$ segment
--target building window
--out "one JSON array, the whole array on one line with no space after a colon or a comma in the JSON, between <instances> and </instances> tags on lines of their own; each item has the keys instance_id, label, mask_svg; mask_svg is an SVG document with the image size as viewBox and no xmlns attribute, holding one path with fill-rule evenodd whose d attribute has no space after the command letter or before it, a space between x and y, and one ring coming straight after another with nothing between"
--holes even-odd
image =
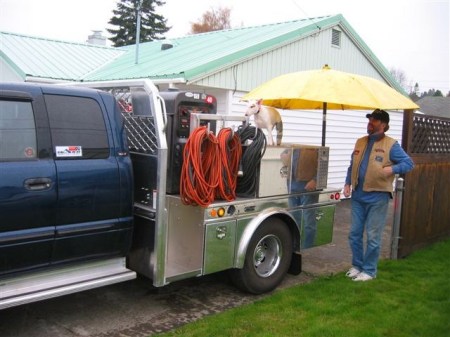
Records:
<instances>
[{"instance_id":1,"label":"building window","mask_svg":"<svg viewBox=\"0 0 450 337\"><path fill-rule=\"evenodd\" d=\"M339 47L341 46L341 31L334 29L332 29L332 42L331 40L332 46Z\"/></svg>"}]
</instances>

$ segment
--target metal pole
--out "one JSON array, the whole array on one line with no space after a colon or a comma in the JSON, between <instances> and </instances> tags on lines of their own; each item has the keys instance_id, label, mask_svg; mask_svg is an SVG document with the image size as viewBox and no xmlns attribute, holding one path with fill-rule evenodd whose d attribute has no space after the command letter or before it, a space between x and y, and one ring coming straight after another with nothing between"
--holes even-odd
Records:
<instances>
[{"instance_id":1,"label":"metal pole","mask_svg":"<svg viewBox=\"0 0 450 337\"><path fill-rule=\"evenodd\" d=\"M391 250L390 259L397 259L399 239L401 239L399 235L400 229L400 224L402 204L402 199L404 188L404 178L398 178L396 184L396 191L394 199L394 215L392 231L391 240Z\"/></svg>"},{"instance_id":2,"label":"metal pole","mask_svg":"<svg viewBox=\"0 0 450 337\"><path fill-rule=\"evenodd\" d=\"M322 146L325 146L326 140L325 142L326 136L326 120L327 106L327 102L323 102L323 113L322 130Z\"/></svg>"},{"instance_id":3,"label":"metal pole","mask_svg":"<svg viewBox=\"0 0 450 337\"><path fill-rule=\"evenodd\" d=\"M137 4L137 14L136 33L136 41L135 60L135 64L138 64L139 60L139 50L140 36L141 16L141 11L142 1L144 0L139 0Z\"/></svg>"}]
</instances>

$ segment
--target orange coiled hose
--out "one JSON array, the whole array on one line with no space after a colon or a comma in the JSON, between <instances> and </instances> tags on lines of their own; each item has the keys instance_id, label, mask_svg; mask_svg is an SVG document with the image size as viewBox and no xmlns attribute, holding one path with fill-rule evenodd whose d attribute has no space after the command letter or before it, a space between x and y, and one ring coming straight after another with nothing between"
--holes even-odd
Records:
<instances>
[{"instance_id":1,"label":"orange coiled hose","mask_svg":"<svg viewBox=\"0 0 450 337\"><path fill-rule=\"evenodd\" d=\"M217 137L204 126L201 126L193 131L186 144L183 153L183 163L180 180L180 196L183 203L187 205L197 205L205 207L212 203L216 197L230 201L235 199L235 193L237 182L237 174L242 153L242 148L239 136L233 133L232 129L225 128L220 131Z\"/></svg>"},{"instance_id":2,"label":"orange coiled hose","mask_svg":"<svg viewBox=\"0 0 450 337\"><path fill-rule=\"evenodd\" d=\"M220 171L218 187L216 193L216 197L229 201L236 199L236 191L238 171L242 153L242 147L240 139L237 133L234 133L232 129L228 128L222 128L217 136L219 147L219 152L220 162L219 169Z\"/></svg>"},{"instance_id":3,"label":"orange coiled hose","mask_svg":"<svg viewBox=\"0 0 450 337\"><path fill-rule=\"evenodd\" d=\"M214 201L215 194L215 190L218 185L219 178L219 172L218 167L219 163L218 150L218 143L216 138L213 133L209 132L205 126L201 126L194 130L188 139L183 152L183 164L181 172L180 187L180 193L182 202L187 205L194 205L207 206Z\"/></svg>"}]
</instances>

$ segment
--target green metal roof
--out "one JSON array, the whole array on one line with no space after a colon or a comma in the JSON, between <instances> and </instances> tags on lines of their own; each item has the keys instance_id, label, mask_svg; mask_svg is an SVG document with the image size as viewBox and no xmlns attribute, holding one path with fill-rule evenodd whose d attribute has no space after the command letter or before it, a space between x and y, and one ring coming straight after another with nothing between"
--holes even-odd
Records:
<instances>
[{"instance_id":1,"label":"green metal roof","mask_svg":"<svg viewBox=\"0 0 450 337\"><path fill-rule=\"evenodd\" d=\"M155 41L139 44L139 62L135 65L135 46L128 46L128 52L109 64L85 77L85 80L106 80L132 78L149 78L153 79L176 78L181 78L187 81L191 81L198 77L255 55L272 48L278 47L282 44L299 38L304 35L318 30L317 26L324 26L335 20L339 16L315 18L313 21L308 19L251 27L239 28L185 36L180 38L171 39L174 48L162 50L160 45L169 41Z\"/></svg>"},{"instance_id":2,"label":"green metal roof","mask_svg":"<svg viewBox=\"0 0 450 337\"><path fill-rule=\"evenodd\" d=\"M19 74L24 78L28 76L50 79L65 80L80 80L86 75L118 57L127 51L116 48L105 47L89 44L73 43L69 42L22 35L5 32L0 32L0 56Z\"/></svg>"},{"instance_id":3,"label":"green metal roof","mask_svg":"<svg viewBox=\"0 0 450 337\"><path fill-rule=\"evenodd\" d=\"M298 40L324 29L339 25L353 40L358 47L387 82L401 92L405 92L343 17L339 14L335 15L250 27L245 27L192 35L171 39L173 47L163 50L161 45L170 41L160 40L140 44L138 64L136 64L136 45L120 48L104 47L95 45L67 42L0 32L0 56L23 77L29 76L74 81L96 81L141 78L168 80L178 79L190 83L261 54Z\"/></svg>"}]
</instances>

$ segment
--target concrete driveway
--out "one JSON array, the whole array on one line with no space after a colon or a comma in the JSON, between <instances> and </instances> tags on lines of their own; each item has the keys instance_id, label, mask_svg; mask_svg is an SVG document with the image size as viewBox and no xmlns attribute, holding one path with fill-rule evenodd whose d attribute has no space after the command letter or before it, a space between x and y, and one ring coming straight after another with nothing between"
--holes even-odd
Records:
<instances>
[{"instance_id":1,"label":"concrete driveway","mask_svg":"<svg viewBox=\"0 0 450 337\"><path fill-rule=\"evenodd\" d=\"M0 336L5 337L75 337L86 336L131 337L146 336L169 330L197 319L254 301L267 295L255 296L242 293L233 287L224 272L204 277L177 282L162 288L155 289L149 280L139 279L97 289L0 311ZM343 200L337 207L335 219L333 242L324 246L308 249L303 252L303 272L297 276L288 275L278 289L308 282L319 276L343 272L350 267L351 257L347 241L350 219L350 200ZM389 258L392 218L392 204L383 238L382 258Z\"/></svg>"}]
</instances>

